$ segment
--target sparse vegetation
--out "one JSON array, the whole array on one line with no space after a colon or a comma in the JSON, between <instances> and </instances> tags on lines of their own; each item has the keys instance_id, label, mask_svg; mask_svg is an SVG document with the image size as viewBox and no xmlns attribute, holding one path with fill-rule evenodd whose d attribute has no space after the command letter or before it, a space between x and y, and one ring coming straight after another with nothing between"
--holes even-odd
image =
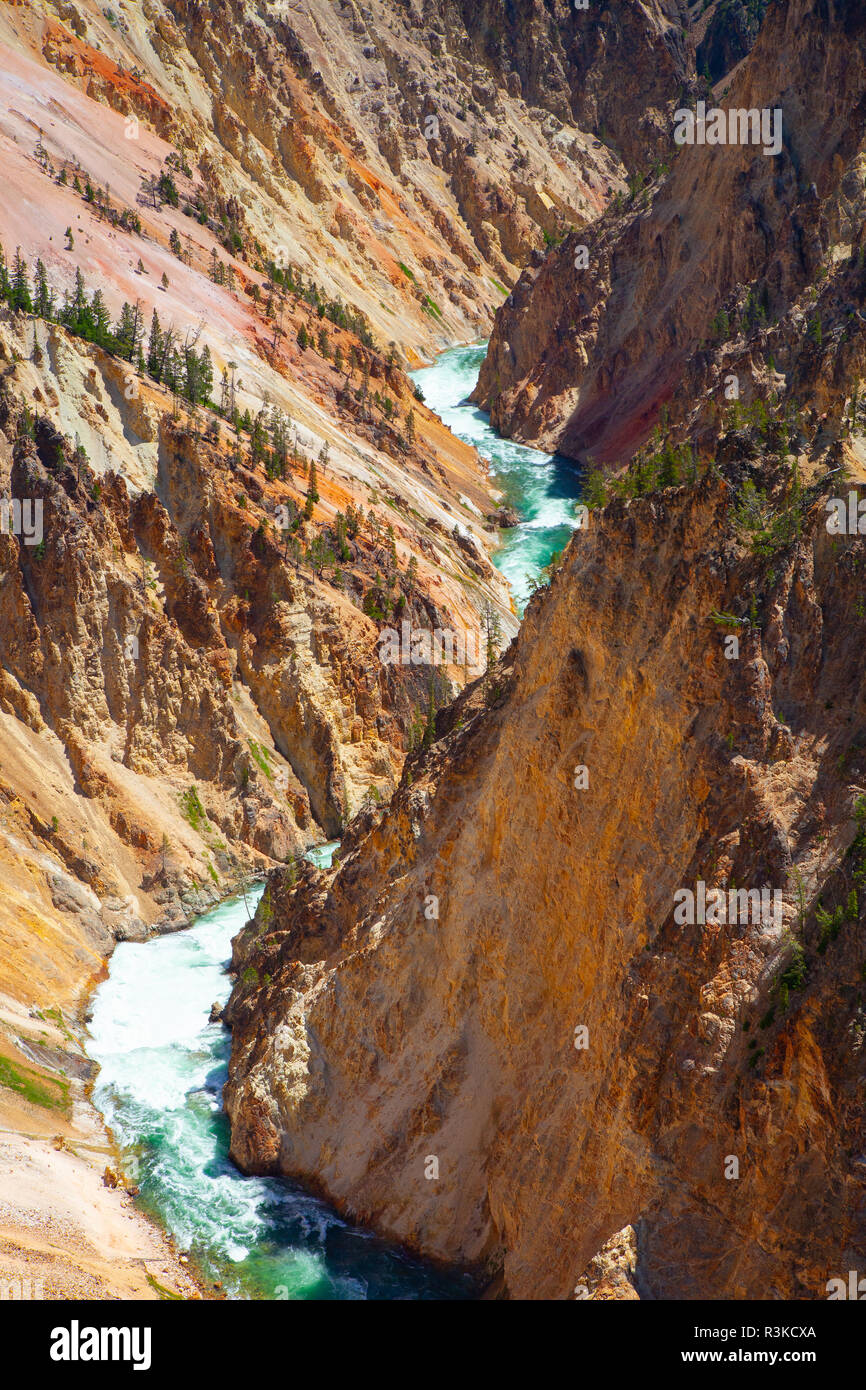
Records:
<instances>
[{"instance_id":1,"label":"sparse vegetation","mask_svg":"<svg viewBox=\"0 0 866 1390\"><path fill-rule=\"evenodd\" d=\"M207 829L208 823L206 813L200 799L197 787L193 783L186 791L181 794L180 799L182 812L192 828L196 833L201 834Z\"/></svg>"},{"instance_id":2,"label":"sparse vegetation","mask_svg":"<svg viewBox=\"0 0 866 1390\"><path fill-rule=\"evenodd\" d=\"M69 1082L62 1079L43 1075L29 1067L14 1065L8 1058L0 1057L0 1086L13 1091L26 1101L41 1108L67 1111L69 1106Z\"/></svg>"}]
</instances>

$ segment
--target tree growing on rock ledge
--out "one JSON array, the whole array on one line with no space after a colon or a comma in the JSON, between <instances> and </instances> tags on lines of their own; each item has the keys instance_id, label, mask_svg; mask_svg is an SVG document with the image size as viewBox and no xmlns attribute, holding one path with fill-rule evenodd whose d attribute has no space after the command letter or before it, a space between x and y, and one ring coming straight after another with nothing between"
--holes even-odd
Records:
<instances>
[{"instance_id":1,"label":"tree growing on rock ledge","mask_svg":"<svg viewBox=\"0 0 866 1390\"><path fill-rule=\"evenodd\" d=\"M304 514L307 519L312 518L315 505L320 499L317 487L317 476L315 460L311 460L310 464L307 496L304 510Z\"/></svg>"}]
</instances>

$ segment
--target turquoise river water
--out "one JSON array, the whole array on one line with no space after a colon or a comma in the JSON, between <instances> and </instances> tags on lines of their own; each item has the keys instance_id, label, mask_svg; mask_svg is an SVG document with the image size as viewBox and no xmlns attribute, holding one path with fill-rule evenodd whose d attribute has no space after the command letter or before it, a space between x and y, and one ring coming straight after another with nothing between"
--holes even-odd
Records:
<instances>
[{"instance_id":1,"label":"turquoise river water","mask_svg":"<svg viewBox=\"0 0 866 1390\"><path fill-rule=\"evenodd\" d=\"M222 1284L230 1298L307 1300L463 1299L474 1292L465 1279L442 1275L340 1218L324 1203L284 1180L243 1177L228 1159L228 1123L220 1105L230 1046L227 1030L208 1021L211 1003L228 999L231 940L244 925L262 890L260 886L244 899L227 900L184 931L147 942L119 944L94 999L88 1051L100 1068L93 1096L122 1152L125 1174L140 1185L139 1204L175 1237L204 1278ZM429 404L453 431L490 459L495 482L523 518L495 559L514 586L516 602L521 609L528 593L527 579L536 575L569 535L580 482L570 464L497 437L481 411L462 403L476 381L484 345L446 351L431 368L413 373ZM329 864L334 844L309 851L314 863Z\"/></svg>"},{"instance_id":2,"label":"turquoise river water","mask_svg":"<svg viewBox=\"0 0 866 1390\"><path fill-rule=\"evenodd\" d=\"M566 542L575 526L575 503L580 495L580 476L572 461L522 446L499 436L490 426L487 415L466 401L476 382L486 348L484 343L450 350L440 355L434 366L411 373L413 380L421 386L426 402L458 437L475 446L481 455L490 461L493 481L522 519L518 526L502 533L503 544L493 560L510 581L518 610L522 613L529 595L529 579L537 579L540 571Z\"/></svg>"}]
</instances>

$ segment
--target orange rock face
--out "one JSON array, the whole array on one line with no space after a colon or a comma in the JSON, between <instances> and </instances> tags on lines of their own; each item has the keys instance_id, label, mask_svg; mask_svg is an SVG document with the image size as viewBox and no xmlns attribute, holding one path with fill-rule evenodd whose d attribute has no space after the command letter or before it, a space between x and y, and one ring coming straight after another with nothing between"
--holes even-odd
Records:
<instances>
[{"instance_id":1,"label":"orange rock face","mask_svg":"<svg viewBox=\"0 0 866 1390\"><path fill-rule=\"evenodd\" d=\"M234 1157L251 1172L284 1172L312 1183L348 1212L434 1257L476 1268L495 1291L521 1298L619 1297L824 1298L827 1281L866 1256L866 1189L863 1162L863 907L848 891L866 877L866 723L860 537L834 548L818 515L766 584L766 563L743 548L730 521L727 482L708 472L702 481L647 499L610 503L571 544L549 590L532 601L518 639L495 674L441 715L433 749L412 762L389 809L354 823L332 874L276 875L255 922L236 943L231 1078L227 1093ZM676 895L699 885L781 891L781 917L679 924ZM726 657L725 632L739 632L739 657ZM733 614L727 630L712 615Z\"/></svg>"}]
</instances>

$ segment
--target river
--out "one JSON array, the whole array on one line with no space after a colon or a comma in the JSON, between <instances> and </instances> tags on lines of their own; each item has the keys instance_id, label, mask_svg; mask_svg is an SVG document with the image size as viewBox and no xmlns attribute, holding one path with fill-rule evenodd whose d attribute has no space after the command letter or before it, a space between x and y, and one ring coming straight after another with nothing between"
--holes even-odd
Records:
<instances>
[{"instance_id":1,"label":"river","mask_svg":"<svg viewBox=\"0 0 866 1390\"><path fill-rule=\"evenodd\" d=\"M290 1300L413 1299L466 1297L471 1292L465 1281L443 1277L340 1218L329 1207L292 1184L277 1179L244 1177L228 1159L229 1126L220 1104L231 1040L222 1025L208 1022L212 1002L228 999L231 941L244 924L263 890L259 887L242 898L229 900L202 916L191 928L144 943L119 943L111 959L109 977L95 992L88 1052L100 1067L93 1097L120 1147L125 1175L140 1186L139 1204L175 1238L203 1279L221 1283L229 1297ZM330 862L333 844L309 853L321 866Z\"/></svg>"},{"instance_id":2,"label":"river","mask_svg":"<svg viewBox=\"0 0 866 1390\"><path fill-rule=\"evenodd\" d=\"M304 1300L459 1299L473 1296L467 1280L441 1274L348 1222L295 1185L279 1179L243 1177L228 1160L229 1131L220 1101L231 1047L227 1030L208 1021L212 1002L228 999L231 943L263 890L259 889L204 914L192 928L145 943L119 943L111 959L109 974L94 995L88 1052L100 1068L93 1096L120 1148L125 1175L140 1186L139 1204L175 1238L201 1276L236 1298ZM489 461L496 484L523 518L494 558L514 586L516 604L521 611L533 578L568 538L579 488L576 471L566 462L498 438L482 412L462 403L474 385L485 349L480 345L446 351L433 367L413 373L429 404L458 436L474 444ZM327 866L335 845L310 850L312 861Z\"/></svg>"},{"instance_id":3,"label":"river","mask_svg":"<svg viewBox=\"0 0 866 1390\"><path fill-rule=\"evenodd\" d=\"M500 437L491 427L487 415L466 400L475 385L486 350L485 343L448 350L440 356L432 367L411 372L412 379L422 388L426 404L437 413L456 436L475 446L481 455L490 461L492 481L503 494L504 503L515 508L522 520L518 526L502 533L503 544L492 559L511 584L517 610L522 613L530 593L530 580L535 580L554 554L565 545L575 525L574 507L580 492L579 474L574 463L558 455L553 456Z\"/></svg>"}]
</instances>

